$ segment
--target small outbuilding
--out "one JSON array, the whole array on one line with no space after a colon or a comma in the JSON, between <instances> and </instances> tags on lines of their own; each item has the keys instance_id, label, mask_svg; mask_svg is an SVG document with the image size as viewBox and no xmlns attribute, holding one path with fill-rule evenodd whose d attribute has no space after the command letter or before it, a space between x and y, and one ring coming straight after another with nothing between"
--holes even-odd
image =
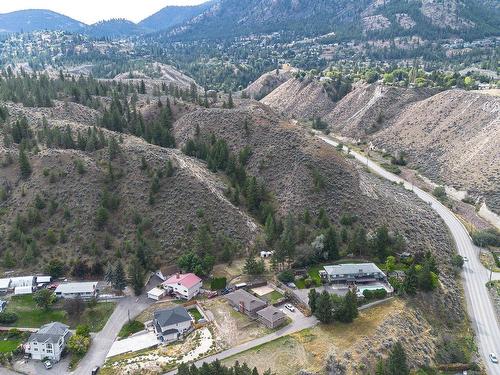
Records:
<instances>
[{"instance_id":1,"label":"small outbuilding","mask_svg":"<svg viewBox=\"0 0 500 375\"><path fill-rule=\"evenodd\" d=\"M10 288L11 283L11 279L9 278L4 278L0 279L0 293L7 293Z\"/></svg>"},{"instance_id":2,"label":"small outbuilding","mask_svg":"<svg viewBox=\"0 0 500 375\"><path fill-rule=\"evenodd\" d=\"M33 287L31 286L19 286L14 288L14 293L15 295L19 295L32 294L33 292Z\"/></svg>"},{"instance_id":3,"label":"small outbuilding","mask_svg":"<svg viewBox=\"0 0 500 375\"><path fill-rule=\"evenodd\" d=\"M156 287L147 292L148 299L149 298L157 301L159 300L166 295L166 290L159 288Z\"/></svg>"}]
</instances>

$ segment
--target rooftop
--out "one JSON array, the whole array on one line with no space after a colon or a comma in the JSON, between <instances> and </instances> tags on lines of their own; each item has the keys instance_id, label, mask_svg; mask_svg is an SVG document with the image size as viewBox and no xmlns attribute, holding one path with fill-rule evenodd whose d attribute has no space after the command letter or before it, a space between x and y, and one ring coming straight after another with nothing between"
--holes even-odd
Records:
<instances>
[{"instance_id":1,"label":"rooftop","mask_svg":"<svg viewBox=\"0 0 500 375\"><path fill-rule=\"evenodd\" d=\"M269 306L259 311L258 310L257 315L258 315L269 321L274 322L283 318L287 315L281 311L277 308L273 306Z\"/></svg>"},{"instance_id":2,"label":"rooftop","mask_svg":"<svg viewBox=\"0 0 500 375\"><path fill-rule=\"evenodd\" d=\"M4 279L0 279L0 289L6 289L10 286L11 280L10 278L2 278Z\"/></svg>"},{"instance_id":3,"label":"rooftop","mask_svg":"<svg viewBox=\"0 0 500 375\"><path fill-rule=\"evenodd\" d=\"M258 308L266 307L266 302L265 302L246 291L242 289L239 289L235 291L226 295L226 299L230 300L235 305L239 305L243 303L245 307L245 309L250 310L254 310Z\"/></svg>"},{"instance_id":4,"label":"rooftop","mask_svg":"<svg viewBox=\"0 0 500 375\"><path fill-rule=\"evenodd\" d=\"M155 287L154 288L148 291L147 293L158 297L162 296L165 292L165 291L166 290Z\"/></svg>"},{"instance_id":5,"label":"rooftop","mask_svg":"<svg viewBox=\"0 0 500 375\"><path fill-rule=\"evenodd\" d=\"M70 327L66 325L59 322L52 322L42 326L36 333L32 333L28 341L30 342L34 341L41 342L57 343L61 337L64 337Z\"/></svg>"},{"instance_id":6,"label":"rooftop","mask_svg":"<svg viewBox=\"0 0 500 375\"><path fill-rule=\"evenodd\" d=\"M187 288L190 288L202 281L199 277L192 273L188 273L186 274L177 274L173 275L164 282L164 284L178 284L183 286Z\"/></svg>"},{"instance_id":7,"label":"rooftop","mask_svg":"<svg viewBox=\"0 0 500 375\"><path fill-rule=\"evenodd\" d=\"M59 284L55 291L57 293L91 293L95 290L97 286L97 282L71 282L73 283L69 283Z\"/></svg>"},{"instance_id":8,"label":"rooftop","mask_svg":"<svg viewBox=\"0 0 500 375\"><path fill-rule=\"evenodd\" d=\"M185 308L181 306L176 306L174 307L154 312L154 317L155 323L157 323L162 327L169 326L175 324L181 323L193 320Z\"/></svg>"},{"instance_id":9,"label":"rooftop","mask_svg":"<svg viewBox=\"0 0 500 375\"><path fill-rule=\"evenodd\" d=\"M348 264L342 264L338 265L324 266L325 271L330 275L350 275L363 274L384 273L373 263L352 263Z\"/></svg>"}]
</instances>

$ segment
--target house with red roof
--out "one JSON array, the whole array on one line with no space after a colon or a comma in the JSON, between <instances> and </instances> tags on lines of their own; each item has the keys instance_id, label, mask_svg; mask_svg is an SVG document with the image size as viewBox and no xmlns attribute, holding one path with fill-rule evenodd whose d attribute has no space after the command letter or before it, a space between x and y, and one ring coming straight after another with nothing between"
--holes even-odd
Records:
<instances>
[{"instance_id":1,"label":"house with red roof","mask_svg":"<svg viewBox=\"0 0 500 375\"><path fill-rule=\"evenodd\" d=\"M190 300L194 297L199 293L202 286L202 281L199 277L192 273L182 274L177 273L177 274L171 276L165 281L162 284L164 288L169 294L174 294L178 298Z\"/></svg>"}]
</instances>

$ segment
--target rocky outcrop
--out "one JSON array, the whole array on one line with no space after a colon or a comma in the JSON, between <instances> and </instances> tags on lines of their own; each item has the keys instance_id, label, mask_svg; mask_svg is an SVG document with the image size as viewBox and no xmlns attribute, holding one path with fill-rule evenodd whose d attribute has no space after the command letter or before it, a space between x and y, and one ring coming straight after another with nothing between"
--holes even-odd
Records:
<instances>
[{"instance_id":1,"label":"rocky outcrop","mask_svg":"<svg viewBox=\"0 0 500 375\"><path fill-rule=\"evenodd\" d=\"M264 74L255 81L250 84L243 92L247 97L254 99L259 100L263 98L270 93L275 89L290 79L294 73L295 69L290 68L286 69L277 69L270 72Z\"/></svg>"}]
</instances>

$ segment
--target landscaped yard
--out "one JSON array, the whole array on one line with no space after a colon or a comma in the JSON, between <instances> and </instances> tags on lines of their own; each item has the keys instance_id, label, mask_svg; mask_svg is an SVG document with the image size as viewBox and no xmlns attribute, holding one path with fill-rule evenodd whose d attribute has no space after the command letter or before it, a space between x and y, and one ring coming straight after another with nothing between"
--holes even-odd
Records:
<instances>
[{"instance_id":1,"label":"landscaped yard","mask_svg":"<svg viewBox=\"0 0 500 375\"><path fill-rule=\"evenodd\" d=\"M46 311L38 307L34 301L32 295L18 295L11 298L7 305L6 311L16 313L18 317L17 321L11 325L14 327L30 327L37 328L44 324L54 321L58 321L67 324L67 313L59 307L55 306Z\"/></svg>"},{"instance_id":2,"label":"landscaped yard","mask_svg":"<svg viewBox=\"0 0 500 375\"><path fill-rule=\"evenodd\" d=\"M203 317L202 315L197 308L194 307L188 310L188 311L191 316L195 319L195 322L197 322L201 319L203 319Z\"/></svg>"},{"instance_id":3,"label":"landscaped yard","mask_svg":"<svg viewBox=\"0 0 500 375\"><path fill-rule=\"evenodd\" d=\"M20 338L18 339L2 339L0 342L0 353L4 353L11 352L14 350L21 344L22 340Z\"/></svg>"},{"instance_id":4,"label":"landscaped yard","mask_svg":"<svg viewBox=\"0 0 500 375\"><path fill-rule=\"evenodd\" d=\"M281 293L275 290L270 293L263 295L262 298L266 300L269 304L273 304L277 302L284 297Z\"/></svg>"},{"instance_id":5,"label":"landscaped yard","mask_svg":"<svg viewBox=\"0 0 500 375\"><path fill-rule=\"evenodd\" d=\"M115 303L111 302L106 302L98 303L95 307L91 308L87 307L79 319L74 320L68 318L67 312L63 308L63 302L59 301L47 310L43 310L36 305L32 295L19 295L11 298L7 306L6 311L17 313L18 318L16 322L11 325L14 327L29 327L37 328L44 324L56 321L70 325L73 328L80 324L85 324L89 325L91 331L96 332L101 330L104 326L115 307Z\"/></svg>"}]
</instances>

